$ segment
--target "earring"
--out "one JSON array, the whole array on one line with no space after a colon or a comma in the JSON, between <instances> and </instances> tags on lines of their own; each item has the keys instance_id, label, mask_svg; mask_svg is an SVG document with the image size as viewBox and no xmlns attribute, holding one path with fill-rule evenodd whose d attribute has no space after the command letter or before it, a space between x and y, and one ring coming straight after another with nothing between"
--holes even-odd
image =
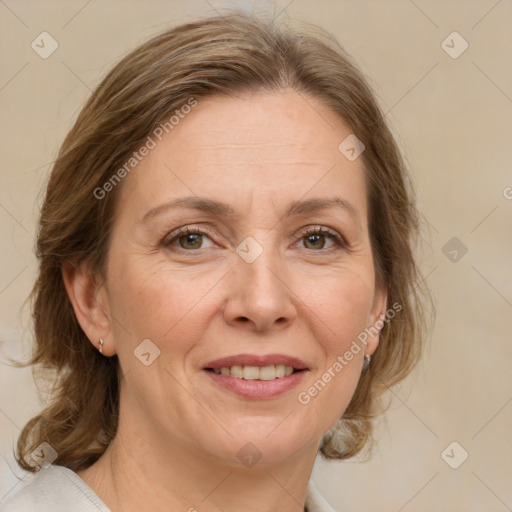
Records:
<instances>
[{"instance_id":1,"label":"earring","mask_svg":"<svg viewBox=\"0 0 512 512\"><path fill-rule=\"evenodd\" d=\"M365 371L368 369L370 362L371 357L369 354L365 354L363 364L362 370Z\"/></svg>"},{"instance_id":2,"label":"earring","mask_svg":"<svg viewBox=\"0 0 512 512\"><path fill-rule=\"evenodd\" d=\"M99 340L99 351L101 355L102 353L103 344L104 342L102 338L101 337Z\"/></svg>"}]
</instances>

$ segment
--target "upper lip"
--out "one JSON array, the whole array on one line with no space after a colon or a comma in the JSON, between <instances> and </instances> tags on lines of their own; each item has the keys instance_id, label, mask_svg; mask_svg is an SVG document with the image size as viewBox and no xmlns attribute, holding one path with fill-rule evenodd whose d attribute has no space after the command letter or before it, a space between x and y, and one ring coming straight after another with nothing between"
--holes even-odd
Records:
<instances>
[{"instance_id":1,"label":"upper lip","mask_svg":"<svg viewBox=\"0 0 512 512\"><path fill-rule=\"evenodd\" d=\"M290 366L297 370L309 369L308 368L305 362L297 358L283 354L269 354L265 355L245 354L238 354L210 361L205 366L205 368L218 369L224 367L229 367L237 365L242 366L254 366L261 367L275 365L281 365Z\"/></svg>"}]
</instances>

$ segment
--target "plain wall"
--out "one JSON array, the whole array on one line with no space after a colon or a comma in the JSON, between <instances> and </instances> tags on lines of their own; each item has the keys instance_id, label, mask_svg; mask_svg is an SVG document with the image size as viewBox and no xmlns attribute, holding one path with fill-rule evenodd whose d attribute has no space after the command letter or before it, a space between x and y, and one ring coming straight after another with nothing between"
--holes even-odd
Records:
<instances>
[{"instance_id":1,"label":"plain wall","mask_svg":"<svg viewBox=\"0 0 512 512\"><path fill-rule=\"evenodd\" d=\"M329 1L284 0L276 2L255 2L256 11L275 10L276 16L314 22L333 33L368 76L409 163L417 189L419 207L430 228L421 266L437 300L437 318L422 362L403 384L391 391L391 409L377 425L374 455L369 462L317 463L312 477L334 508L355 512L386 511L500 512L512 509L512 346L510 332L512 316L512 155L512 3L508 1L417 0ZM185 1L40 1L0 1L0 107L1 111L0 170L0 357L27 355L31 341L29 315L20 309L32 286L37 266L33 250L40 194L59 146L91 90L120 57L150 36L167 28L236 4L250 10L253 2ZM40 408L30 372L0 365L0 424L2 455L0 462L0 498L16 489L16 475L21 476L11 452L20 429ZM42 59L30 46L42 31L48 31L60 46L48 59ZM470 46L457 58L450 57L441 44L455 30ZM447 41L452 53L462 48L460 39L450 36ZM460 463L463 448L470 457L455 470L447 464ZM454 440L459 444L447 450L443 460L442 453Z\"/></svg>"}]
</instances>

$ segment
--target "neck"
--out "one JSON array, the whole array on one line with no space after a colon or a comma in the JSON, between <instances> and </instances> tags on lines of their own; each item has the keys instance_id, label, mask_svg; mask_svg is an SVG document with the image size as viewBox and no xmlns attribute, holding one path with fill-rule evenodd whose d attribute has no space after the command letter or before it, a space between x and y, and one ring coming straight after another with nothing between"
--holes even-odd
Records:
<instances>
[{"instance_id":1,"label":"neck","mask_svg":"<svg viewBox=\"0 0 512 512\"><path fill-rule=\"evenodd\" d=\"M256 464L250 468L235 466L187 446L178 440L161 439L155 432L142 428L129 428L130 423L121 418L115 439L97 462L90 467L76 472L96 493L112 512L129 512L143 510L181 510L191 512L233 512L241 510L248 512L303 512L308 484L317 452L317 444L311 443L284 462L270 465Z\"/></svg>"}]
</instances>

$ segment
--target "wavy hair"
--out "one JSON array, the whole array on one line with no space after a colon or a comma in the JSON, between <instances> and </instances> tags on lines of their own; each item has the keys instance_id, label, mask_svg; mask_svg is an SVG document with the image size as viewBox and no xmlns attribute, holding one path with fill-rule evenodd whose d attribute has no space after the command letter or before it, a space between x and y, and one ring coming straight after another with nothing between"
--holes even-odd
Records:
<instances>
[{"instance_id":1,"label":"wavy hair","mask_svg":"<svg viewBox=\"0 0 512 512\"><path fill-rule=\"evenodd\" d=\"M150 39L123 58L96 87L61 146L49 178L39 220L36 251L39 264L37 279L30 295L35 344L30 360L16 366L30 365L52 383L50 397L43 410L25 425L18 439L16 460L23 469L34 472L39 468L30 453L42 442L48 442L57 452L55 463L76 471L88 467L100 457L117 433L120 371L117 356L104 357L93 347L78 323L63 283L62 269L65 262L87 262L94 273L103 276L120 183L100 201L95 194L145 141L157 126L193 98L293 88L299 94L314 97L338 114L365 145L362 159L369 203L369 229L377 285L387 289L388 304L400 303L402 311L382 328L379 347L373 356L368 370L363 372L347 409L331 430L324 436L318 449L326 459L346 459L359 453L372 439L372 419L384 410L382 397L387 388L407 376L420 357L425 336L425 299L430 296L420 274L415 253L420 224L409 175L398 147L367 80L333 37L314 26L304 26L298 31L237 12L176 26Z\"/></svg>"}]
</instances>

